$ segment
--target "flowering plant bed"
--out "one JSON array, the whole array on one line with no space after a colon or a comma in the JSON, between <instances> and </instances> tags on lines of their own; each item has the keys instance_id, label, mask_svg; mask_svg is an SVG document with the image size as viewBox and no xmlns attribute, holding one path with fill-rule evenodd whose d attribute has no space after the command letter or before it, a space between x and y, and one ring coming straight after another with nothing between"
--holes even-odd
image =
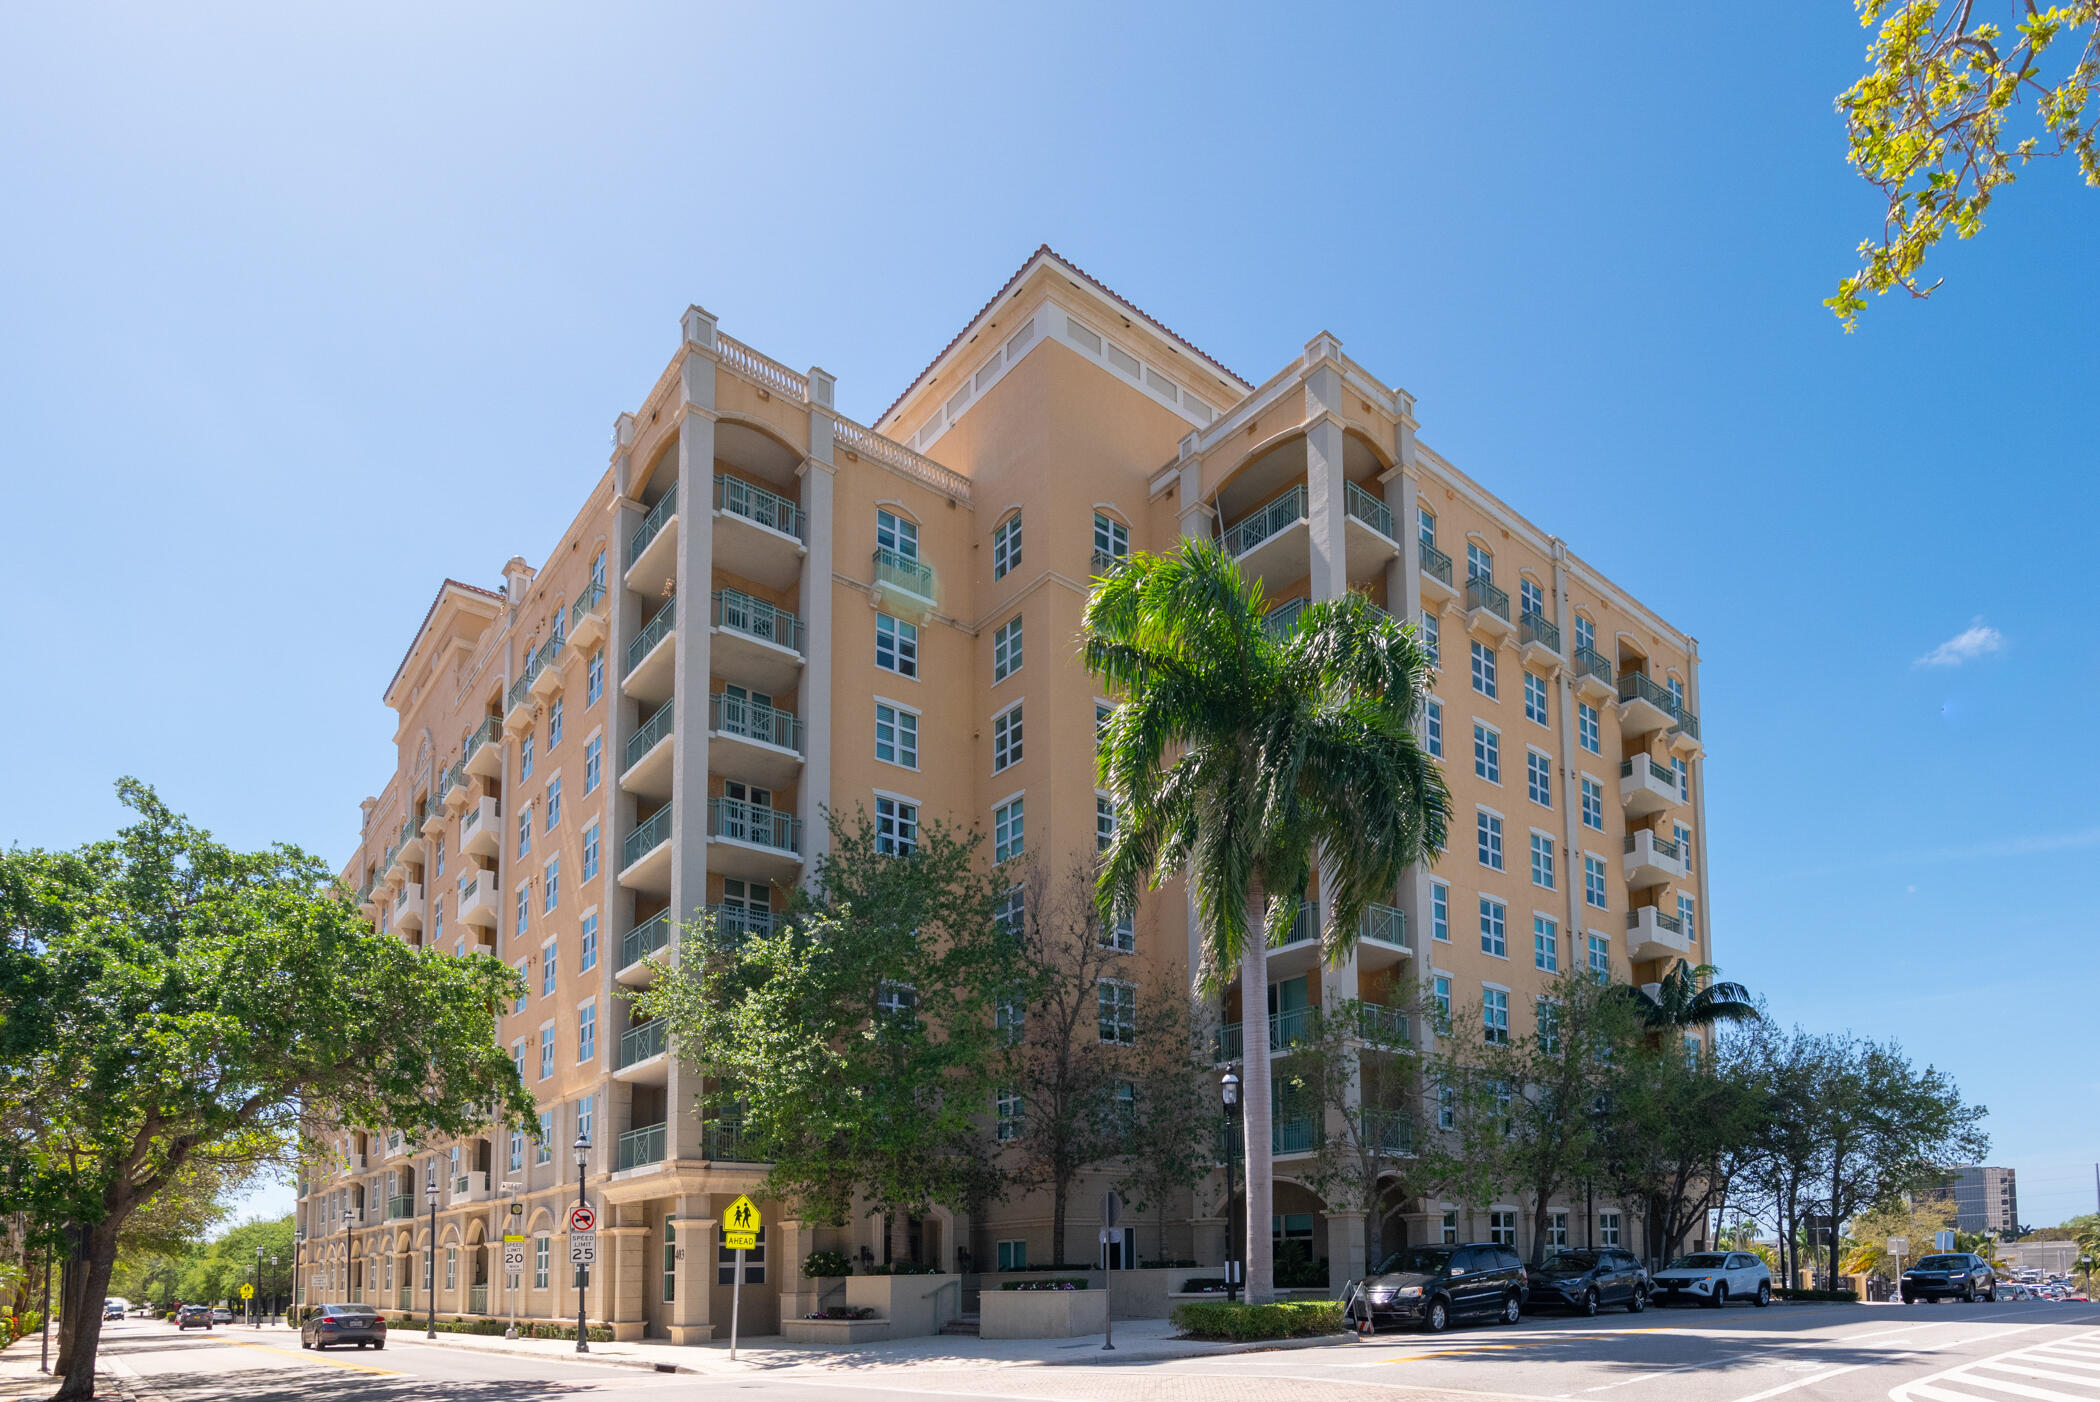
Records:
<instances>
[{"instance_id":1,"label":"flowering plant bed","mask_svg":"<svg viewBox=\"0 0 2100 1402\"><path fill-rule=\"evenodd\" d=\"M1000 1287L1006 1291L1062 1291L1085 1290L1089 1288L1089 1282L1083 1278L1053 1278L1049 1279L1006 1281Z\"/></svg>"},{"instance_id":2,"label":"flowering plant bed","mask_svg":"<svg viewBox=\"0 0 2100 1402\"><path fill-rule=\"evenodd\" d=\"M876 1313L872 1308L853 1306L833 1306L806 1314L802 1318L812 1320L858 1321L876 1318Z\"/></svg>"}]
</instances>

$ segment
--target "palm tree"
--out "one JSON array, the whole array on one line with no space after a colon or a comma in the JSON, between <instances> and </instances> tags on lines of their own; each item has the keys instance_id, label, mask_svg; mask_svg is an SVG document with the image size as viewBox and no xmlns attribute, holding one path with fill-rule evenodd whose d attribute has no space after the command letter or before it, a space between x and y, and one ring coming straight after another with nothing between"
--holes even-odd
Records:
<instances>
[{"instance_id":1,"label":"palm tree","mask_svg":"<svg viewBox=\"0 0 2100 1402\"><path fill-rule=\"evenodd\" d=\"M1272 1290L1270 1080L1268 1071L1266 945L1286 940L1316 863L1323 863L1321 951L1330 963L1349 955L1366 904L1390 898L1404 870L1443 851L1450 795L1412 729L1429 679L1428 661L1412 635L1359 595L1310 605L1280 638L1265 624L1260 584L1244 579L1233 559L1212 541L1190 541L1175 556L1140 555L1093 589L1082 631L1086 666L1124 698L1102 727L1099 775L1120 811L1115 837L1103 859L1096 891L1105 911L1128 909L1142 880L1155 887L1185 871L1204 938L1203 986L1216 990L1240 967L1243 1033L1247 1298L1266 1301ZM1267 907L1258 927L1250 922L1250 904L1258 891Z\"/></svg>"},{"instance_id":2,"label":"palm tree","mask_svg":"<svg viewBox=\"0 0 2100 1402\"><path fill-rule=\"evenodd\" d=\"M1757 1022L1763 1018L1747 987L1739 983L1711 981L1718 971L1714 966L1703 964L1693 966L1680 959L1658 984L1629 990L1638 1015L1650 1030L1703 1028L1724 1022Z\"/></svg>"}]
</instances>

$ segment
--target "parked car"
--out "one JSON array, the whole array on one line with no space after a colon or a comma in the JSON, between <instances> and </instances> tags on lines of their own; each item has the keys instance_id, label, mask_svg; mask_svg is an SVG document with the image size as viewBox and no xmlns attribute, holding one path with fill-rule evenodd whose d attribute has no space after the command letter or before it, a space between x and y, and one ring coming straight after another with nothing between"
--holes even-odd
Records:
<instances>
[{"instance_id":1,"label":"parked car","mask_svg":"<svg viewBox=\"0 0 2100 1402\"><path fill-rule=\"evenodd\" d=\"M1953 1298L1971 1303L1979 1298L1989 1301L1995 1299L1996 1277L1989 1264L1973 1253L1950 1253L1926 1256L1904 1272L1901 1293L1905 1303Z\"/></svg>"},{"instance_id":2,"label":"parked car","mask_svg":"<svg viewBox=\"0 0 2100 1402\"><path fill-rule=\"evenodd\" d=\"M220 1306L212 1308L212 1318L215 1323L222 1323L231 1324L234 1318L232 1310L226 1306Z\"/></svg>"},{"instance_id":3,"label":"parked car","mask_svg":"<svg viewBox=\"0 0 2100 1402\"><path fill-rule=\"evenodd\" d=\"M123 1320L126 1316L125 1305L120 1301L110 1301L105 1303L103 1316L105 1320Z\"/></svg>"},{"instance_id":4,"label":"parked car","mask_svg":"<svg viewBox=\"0 0 2100 1402\"><path fill-rule=\"evenodd\" d=\"M2017 1283L2004 1283L1997 1286L1995 1298L2004 1300L2025 1301L2038 1298L2027 1286Z\"/></svg>"},{"instance_id":5,"label":"parked car","mask_svg":"<svg viewBox=\"0 0 2100 1402\"><path fill-rule=\"evenodd\" d=\"M302 1349L322 1350L339 1344L354 1343L361 1349L368 1347L384 1349L387 1336L387 1321L370 1306L358 1304L325 1304L315 1308L301 1325L300 1340Z\"/></svg>"},{"instance_id":6,"label":"parked car","mask_svg":"<svg viewBox=\"0 0 2100 1402\"><path fill-rule=\"evenodd\" d=\"M1515 1324L1520 1318L1528 1281L1525 1267L1512 1248L1492 1243L1411 1246L1390 1254L1374 1275L1353 1284L1348 1317L1378 1326L1417 1325L1438 1333L1453 1323L1474 1317Z\"/></svg>"},{"instance_id":7,"label":"parked car","mask_svg":"<svg viewBox=\"0 0 2100 1402\"><path fill-rule=\"evenodd\" d=\"M1677 1258L1652 1278L1653 1298L1657 1304L1690 1300L1715 1309L1734 1299L1748 1299L1760 1308L1768 1306L1772 1297L1770 1272L1760 1257L1747 1252L1699 1252Z\"/></svg>"},{"instance_id":8,"label":"parked car","mask_svg":"<svg viewBox=\"0 0 2100 1402\"><path fill-rule=\"evenodd\" d=\"M1575 1250L1563 1249L1550 1256L1530 1279L1527 1304L1535 1308L1568 1308L1592 1317L1605 1305L1622 1305L1634 1314L1645 1310L1651 1288L1646 1270L1631 1253L1615 1248Z\"/></svg>"},{"instance_id":9,"label":"parked car","mask_svg":"<svg viewBox=\"0 0 2100 1402\"><path fill-rule=\"evenodd\" d=\"M179 1307L176 1321L181 1332L194 1327L202 1328L208 1331L214 1327L214 1312L210 1306L187 1304Z\"/></svg>"}]
</instances>

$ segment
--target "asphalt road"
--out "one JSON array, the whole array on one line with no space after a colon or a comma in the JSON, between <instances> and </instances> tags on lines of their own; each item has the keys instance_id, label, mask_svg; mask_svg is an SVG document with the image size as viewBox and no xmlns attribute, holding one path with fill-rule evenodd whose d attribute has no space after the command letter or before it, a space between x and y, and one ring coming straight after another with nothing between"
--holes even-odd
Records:
<instances>
[{"instance_id":1,"label":"asphalt road","mask_svg":"<svg viewBox=\"0 0 2100 1402\"><path fill-rule=\"evenodd\" d=\"M145 1402L524 1402L594 1393L659 1394L671 1399L751 1391L751 1402L898 1402L898 1394L1023 1402L1327 1402L1346 1397L1412 1402L1519 1399L1523 1402L1997 1402L2100 1402L2100 1306L2010 1302L1993 1305L1801 1306L1660 1311L1587 1320L1530 1316L1516 1327L1473 1326L1439 1336L1391 1334L1321 1346L1137 1365L799 1368L712 1377L659 1374L578 1362L496 1355L397 1337L384 1352L305 1353L285 1331L175 1335L164 1323L128 1322L105 1334L105 1354L145 1384Z\"/></svg>"}]
</instances>

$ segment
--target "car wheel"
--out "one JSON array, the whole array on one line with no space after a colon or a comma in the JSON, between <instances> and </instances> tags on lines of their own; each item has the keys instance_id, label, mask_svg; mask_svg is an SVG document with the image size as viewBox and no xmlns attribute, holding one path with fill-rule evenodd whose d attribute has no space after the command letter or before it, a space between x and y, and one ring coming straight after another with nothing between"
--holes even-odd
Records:
<instances>
[{"instance_id":1,"label":"car wheel","mask_svg":"<svg viewBox=\"0 0 2100 1402\"><path fill-rule=\"evenodd\" d=\"M1715 1288L1707 1303L1709 1308L1719 1309L1727 1303L1728 1291L1725 1282L1716 1283Z\"/></svg>"},{"instance_id":2,"label":"car wheel","mask_svg":"<svg viewBox=\"0 0 2100 1402\"><path fill-rule=\"evenodd\" d=\"M1965 1287L1963 1291L1956 1297L1961 1303L1974 1303L1976 1298L1973 1287Z\"/></svg>"},{"instance_id":3,"label":"car wheel","mask_svg":"<svg viewBox=\"0 0 2100 1402\"><path fill-rule=\"evenodd\" d=\"M1631 1293L1627 1306L1628 1312L1636 1314L1643 1312L1647 1306L1648 1300L1646 1291L1639 1286L1635 1286Z\"/></svg>"},{"instance_id":4,"label":"car wheel","mask_svg":"<svg viewBox=\"0 0 2100 1402\"><path fill-rule=\"evenodd\" d=\"M1428 1332L1437 1333L1445 1331L1449 1324L1449 1307L1446 1301L1440 1298L1431 1301L1425 1316L1425 1327Z\"/></svg>"},{"instance_id":5,"label":"car wheel","mask_svg":"<svg viewBox=\"0 0 2100 1402\"><path fill-rule=\"evenodd\" d=\"M386 1346L383 1340L373 1344L374 1351L382 1351Z\"/></svg>"},{"instance_id":6,"label":"car wheel","mask_svg":"<svg viewBox=\"0 0 2100 1402\"><path fill-rule=\"evenodd\" d=\"M1505 1298L1499 1319L1501 1323L1511 1325L1517 1324L1521 1318L1521 1297L1512 1292Z\"/></svg>"},{"instance_id":7,"label":"car wheel","mask_svg":"<svg viewBox=\"0 0 2100 1402\"><path fill-rule=\"evenodd\" d=\"M1580 1306L1581 1312L1585 1317L1594 1317L1599 1313L1600 1299L1598 1292L1593 1288L1585 1292Z\"/></svg>"},{"instance_id":8,"label":"car wheel","mask_svg":"<svg viewBox=\"0 0 2100 1402\"><path fill-rule=\"evenodd\" d=\"M1989 1303L1995 1303L1996 1294L1994 1285L1985 1289L1984 1296L1984 1300Z\"/></svg>"},{"instance_id":9,"label":"car wheel","mask_svg":"<svg viewBox=\"0 0 2100 1402\"><path fill-rule=\"evenodd\" d=\"M1771 1289L1769 1281L1760 1281L1757 1287L1754 1304L1758 1308L1768 1307L1771 1302Z\"/></svg>"},{"instance_id":10,"label":"car wheel","mask_svg":"<svg viewBox=\"0 0 2100 1402\"><path fill-rule=\"evenodd\" d=\"M311 1342L302 1337L300 1343L300 1347L304 1350L311 1350L313 1346Z\"/></svg>"}]
</instances>

